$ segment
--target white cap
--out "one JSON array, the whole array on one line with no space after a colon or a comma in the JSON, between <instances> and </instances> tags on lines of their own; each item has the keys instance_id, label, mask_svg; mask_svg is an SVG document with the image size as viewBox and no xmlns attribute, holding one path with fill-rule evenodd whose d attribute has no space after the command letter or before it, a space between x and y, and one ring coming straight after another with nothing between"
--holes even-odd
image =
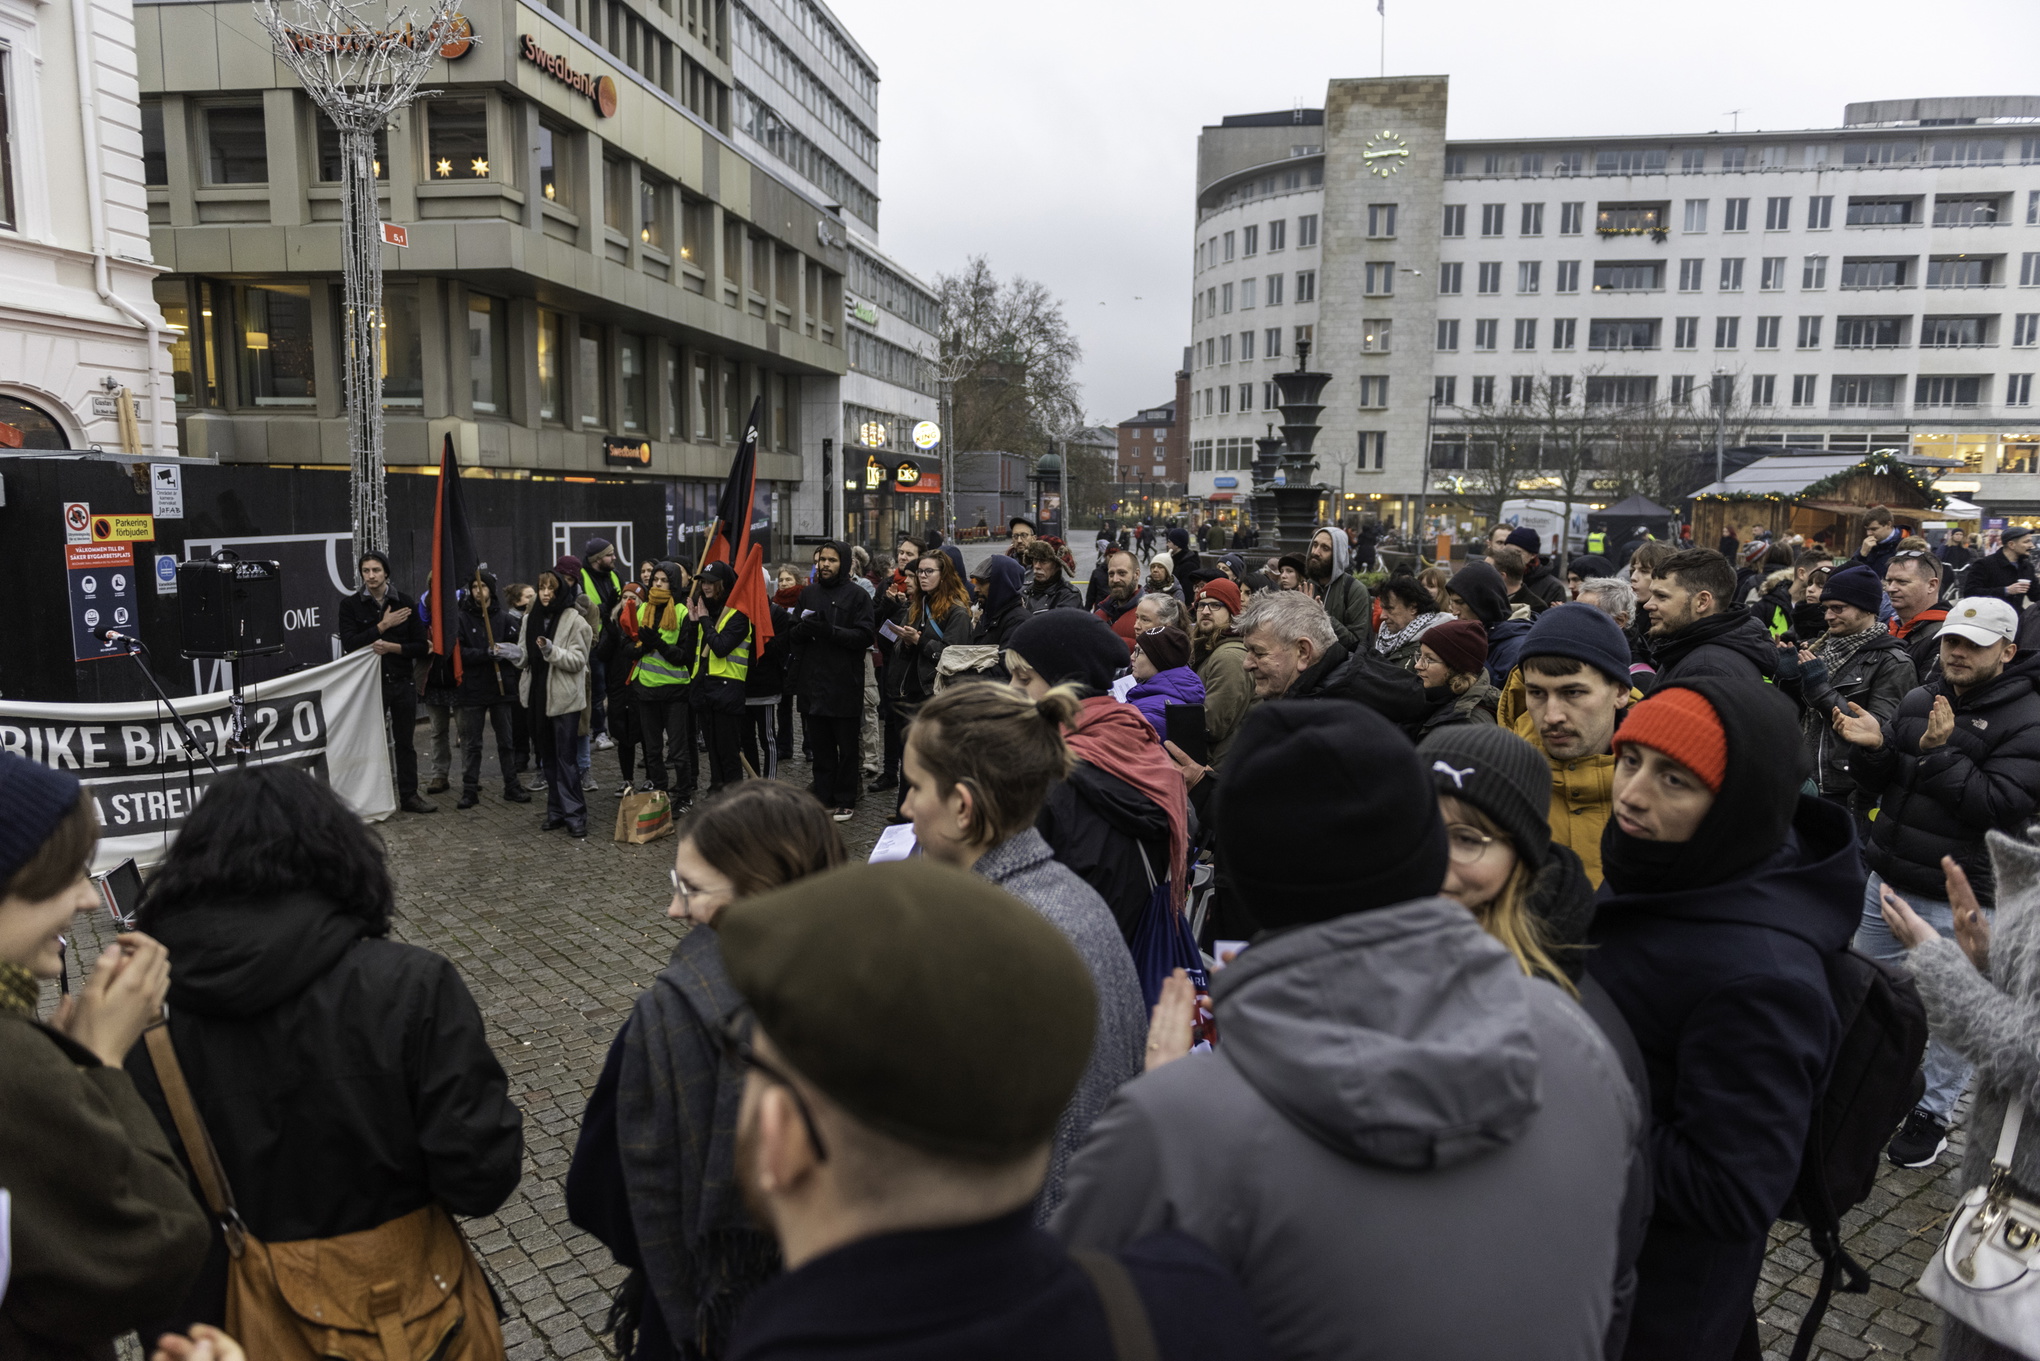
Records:
<instances>
[{"instance_id":1,"label":"white cap","mask_svg":"<svg viewBox=\"0 0 2040 1361\"><path fill-rule=\"evenodd\" d=\"M1955 635L1981 647L2015 639L2019 623L2018 614L2008 602L1994 597L1980 596L1963 599L1950 609L1940 632L1940 636Z\"/></svg>"}]
</instances>

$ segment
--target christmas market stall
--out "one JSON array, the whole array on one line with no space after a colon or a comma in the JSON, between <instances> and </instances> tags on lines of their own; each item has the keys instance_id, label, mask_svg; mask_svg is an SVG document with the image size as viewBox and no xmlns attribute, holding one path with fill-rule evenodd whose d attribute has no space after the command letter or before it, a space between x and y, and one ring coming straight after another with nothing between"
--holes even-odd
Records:
<instances>
[{"instance_id":1,"label":"christmas market stall","mask_svg":"<svg viewBox=\"0 0 2040 1361\"><path fill-rule=\"evenodd\" d=\"M1720 539L1725 528L1746 543L1763 531L1780 542L1793 534L1851 552L1861 534L1863 514L1874 505L1889 507L1896 522L1915 531L1945 499L1933 489L1932 479L1948 461L1889 450L1868 454L1788 454L1759 458L1731 476L1703 487L1691 496L1694 544L1711 546Z\"/></svg>"}]
</instances>

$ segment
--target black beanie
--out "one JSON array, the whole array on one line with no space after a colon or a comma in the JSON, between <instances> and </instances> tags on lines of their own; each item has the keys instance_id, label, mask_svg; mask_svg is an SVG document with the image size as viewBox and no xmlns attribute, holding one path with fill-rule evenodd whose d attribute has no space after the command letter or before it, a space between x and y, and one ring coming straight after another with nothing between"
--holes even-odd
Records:
<instances>
[{"instance_id":1,"label":"black beanie","mask_svg":"<svg viewBox=\"0 0 2040 1361\"><path fill-rule=\"evenodd\" d=\"M1631 656L1628 642L1617 622L1594 605L1574 601L1549 608L1534 622L1521 648L1520 657L1554 656L1569 658L1587 664L1626 688L1629 684Z\"/></svg>"},{"instance_id":2,"label":"black beanie","mask_svg":"<svg viewBox=\"0 0 2040 1361\"><path fill-rule=\"evenodd\" d=\"M1071 609L1050 609L1026 619L1006 641L1006 646L1052 685L1072 681L1097 691L1109 688L1116 674L1128 665L1128 645L1103 620L1086 611Z\"/></svg>"},{"instance_id":3,"label":"black beanie","mask_svg":"<svg viewBox=\"0 0 2040 1361\"><path fill-rule=\"evenodd\" d=\"M1491 626L1508 618L1510 613L1507 590L1498 571L1484 560L1468 563L1449 579L1446 588L1461 599L1481 623Z\"/></svg>"},{"instance_id":4,"label":"black beanie","mask_svg":"<svg viewBox=\"0 0 2040 1361\"><path fill-rule=\"evenodd\" d=\"M1605 877L1618 893L1646 893L1671 887L1685 889L1725 883L1771 856L1783 845L1791 827L1808 769L1796 705L1771 685L1740 678L1698 677L1661 683L1652 694L1688 688L1706 700L1720 723L1726 740L1726 761L1721 789L1691 840L1684 843L1646 842L1626 835L1612 816L1604 830L1602 845Z\"/></svg>"},{"instance_id":5,"label":"black beanie","mask_svg":"<svg viewBox=\"0 0 2040 1361\"><path fill-rule=\"evenodd\" d=\"M1611 561L1603 555L1588 553L1572 556L1567 565L1567 573L1579 575L1584 579L1615 577L1615 569Z\"/></svg>"},{"instance_id":6,"label":"black beanie","mask_svg":"<svg viewBox=\"0 0 2040 1361\"><path fill-rule=\"evenodd\" d=\"M1375 711L1347 701L1287 701L1256 705L1238 732L1217 795L1218 852L1225 872L1251 917L1270 929L1301 925L1435 895L1444 883L1448 855L1445 828L1434 798L1411 797L1427 785L1425 766L1403 733ZM1355 854L1360 845L1375 848L1372 854Z\"/></svg>"},{"instance_id":7,"label":"black beanie","mask_svg":"<svg viewBox=\"0 0 2040 1361\"><path fill-rule=\"evenodd\" d=\"M1488 816L1507 832L1520 857L1534 868L1542 867L1551 845L1550 810L1553 771L1545 756L1519 735L1490 723L1453 724L1435 730L1418 745L1418 756L1428 767L1435 790L1467 803Z\"/></svg>"},{"instance_id":8,"label":"black beanie","mask_svg":"<svg viewBox=\"0 0 2040 1361\"><path fill-rule=\"evenodd\" d=\"M1876 572L1867 566L1860 564L1846 567L1832 574L1822 588L1821 597L1823 602L1832 600L1875 615L1879 610L1884 598L1883 584Z\"/></svg>"}]
</instances>

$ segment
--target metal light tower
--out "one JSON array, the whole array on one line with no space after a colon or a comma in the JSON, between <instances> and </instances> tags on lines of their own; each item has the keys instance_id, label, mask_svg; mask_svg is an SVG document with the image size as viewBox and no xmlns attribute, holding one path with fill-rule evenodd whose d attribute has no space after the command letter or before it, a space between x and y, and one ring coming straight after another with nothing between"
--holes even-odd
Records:
<instances>
[{"instance_id":1,"label":"metal light tower","mask_svg":"<svg viewBox=\"0 0 2040 1361\"><path fill-rule=\"evenodd\" d=\"M345 334L343 399L348 425L352 525L355 553L387 551L388 539L380 353L382 319L382 235L375 160L375 135L413 101L420 80L449 44L474 41L452 0L429 0L422 8L390 6L387 0L254 0L254 15L273 39L277 57L294 72L313 101L337 127L342 167L343 326Z\"/></svg>"}]
</instances>

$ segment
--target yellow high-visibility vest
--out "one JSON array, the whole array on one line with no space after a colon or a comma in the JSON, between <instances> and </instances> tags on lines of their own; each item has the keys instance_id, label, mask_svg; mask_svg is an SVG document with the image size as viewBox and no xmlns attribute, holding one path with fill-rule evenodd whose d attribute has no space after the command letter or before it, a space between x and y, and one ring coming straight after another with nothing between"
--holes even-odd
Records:
<instances>
[{"instance_id":1,"label":"yellow high-visibility vest","mask_svg":"<svg viewBox=\"0 0 2040 1361\"><path fill-rule=\"evenodd\" d=\"M743 643L725 657L716 655L708 646L707 631L702 629L698 646L696 673L730 679L743 683L747 677L755 631L748 628ZM727 606L716 623L716 631L721 632L738 612Z\"/></svg>"},{"instance_id":2,"label":"yellow high-visibility vest","mask_svg":"<svg viewBox=\"0 0 2040 1361\"><path fill-rule=\"evenodd\" d=\"M692 672L689 667L672 663L657 651L648 651L638 659L631 677L633 681L651 689L684 686L691 680ZM671 630L654 628L658 606L648 602L638 605L639 634L655 636L668 646L677 645L681 630L680 615L675 611L675 623Z\"/></svg>"}]
</instances>

